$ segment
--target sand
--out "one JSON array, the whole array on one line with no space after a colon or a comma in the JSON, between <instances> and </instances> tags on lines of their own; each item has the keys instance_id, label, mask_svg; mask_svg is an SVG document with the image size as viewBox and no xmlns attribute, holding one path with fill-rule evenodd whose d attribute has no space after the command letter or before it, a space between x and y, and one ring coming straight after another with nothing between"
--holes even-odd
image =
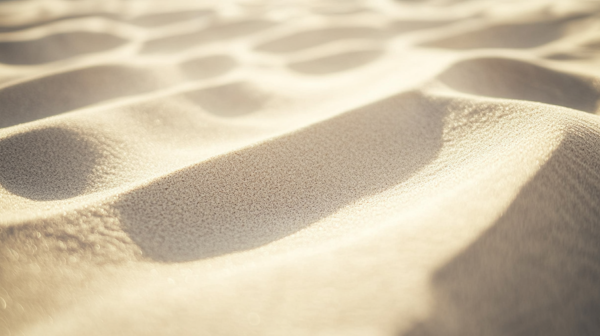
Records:
<instances>
[{"instance_id":1,"label":"sand","mask_svg":"<svg viewBox=\"0 0 600 336\"><path fill-rule=\"evenodd\" d=\"M249 1L123 0L89 1L31 0L0 3L0 335L394 335L398 336L469 335L600 335L600 88L600 3L593 1L435 1Z\"/></svg>"}]
</instances>

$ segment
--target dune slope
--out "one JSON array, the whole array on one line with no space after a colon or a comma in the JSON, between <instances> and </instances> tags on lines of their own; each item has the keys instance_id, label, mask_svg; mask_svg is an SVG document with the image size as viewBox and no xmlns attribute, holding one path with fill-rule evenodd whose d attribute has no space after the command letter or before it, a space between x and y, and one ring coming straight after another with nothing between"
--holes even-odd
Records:
<instances>
[{"instance_id":1,"label":"dune slope","mask_svg":"<svg viewBox=\"0 0 600 336\"><path fill-rule=\"evenodd\" d=\"M598 48L600 6L589 1L293 1L277 3L258 1L121 0L76 2L32 0L0 3L0 335L533 335L595 335L600 333L600 202L600 54Z\"/></svg>"}]
</instances>

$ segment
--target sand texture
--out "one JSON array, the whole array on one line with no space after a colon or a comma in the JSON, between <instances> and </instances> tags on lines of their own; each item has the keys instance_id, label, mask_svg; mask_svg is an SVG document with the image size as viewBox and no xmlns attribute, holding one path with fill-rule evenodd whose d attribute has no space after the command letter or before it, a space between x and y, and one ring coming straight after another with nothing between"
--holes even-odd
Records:
<instances>
[{"instance_id":1,"label":"sand texture","mask_svg":"<svg viewBox=\"0 0 600 336\"><path fill-rule=\"evenodd\" d=\"M86 0L26 0L0 2L0 335L351 335L435 336L600 335L600 7L600 1L568 0L300 1Z\"/></svg>"}]
</instances>

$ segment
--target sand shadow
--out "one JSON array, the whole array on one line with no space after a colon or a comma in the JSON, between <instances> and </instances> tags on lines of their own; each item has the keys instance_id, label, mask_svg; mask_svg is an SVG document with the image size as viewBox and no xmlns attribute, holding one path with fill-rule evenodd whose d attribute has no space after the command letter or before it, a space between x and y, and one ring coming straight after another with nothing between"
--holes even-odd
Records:
<instances>
[{"instance_id":1,"label":"sand shadow","mask_svg":"<svg viewBox=\"0 0 600 336\"><path fill-rule=\"evenodd\" d=\"M455 64L437 77L442 83L455 90L471 94L500 98L523 100L538 102L566 107L592 113L597 110L600 99L600 87L596 83L595 79L557 71L526 62L503 58L479 58L463 61Z\"/></svg>"},{"instance_id":2,"label":"sand shadow","mask_svg":"<svg viewBox=\"0 0 600 336\"><path fill-rule=\"evenodd\" d=\"M125 44L126 40L110 34L85 32L71 32L51 35L35 40L0 42L0 63L12 64L16 65L37 64L56 61L80 55L100 52L109 50Z\"/></svg>"},{"instance_id":3,"label":"sand shadow","mask_svg":"<svg viewBox=\"0 0 600 336\"><path fill-rule=\"evenodd\" d=\"M384 54L384 51L380 49L371 49L365 50L350 51L337 54L309 60L291 63L287 66L292 70L303 74L314 75L326 75L346 71L360 67L370 63L376 60Z\"/></svg>"},{"instance_id":4,"label":"sand shadow","mask_svg":"<svg viewBox=\"0 0 600 336\"><path fill-rule=\"evenodd\" d=\"M210 10L196 10L192 11L186 11L163 13L158 13L139 16L131 19L124 18L122 15L111 13L93 13L73 15L68 15L48 20L43 20L33 23L13 26L4 25L0 21L0 33L18 31L42 26L53 23L77 19L90 18L101 18L128 23L134 25L142 27L154 27L167 25L175 23L200 19L205 19L212 16L214 12Z\"/></svg>"},{"instance_id":5,"label":"sand shadow","mask_svg":"<svg viewBox=\"0 0 600 336\"><path fill-rule=\"evenodd\" d=\"M195 80L210 78L225 74L235 68L237 64L236 60L229 56L225 55L213 55L209 56L191 59L185 61L180 64L180 70L188 79Z\"/></svg>"},{"instance_id":6,"label":"sand shadow","mask_svg":"<svg viewBox=\"0 0 600 336\"><path fill-rule=\"evenodd\" d=\"M7 127L52 116L106 100L150 91L159 88L159 84L154 80L154 76L147 69L121 66L115 66L106 65L85 68L48 76L0 89L0 127Z\"/></svg>"},{"instance_id":7,"label":"sand shadow","mask_svg":"<svg viewBox=\"0 0 600 336\"><path fill-rule=\"evenodd\" d=\"M566 60L580 60L590 58L580 54L564 52L557 52L559 53L555 53L545 56L546 59L561 61Z\"/></svg>"},{"instance_id":8,"label":"sand shadow","mask_svg":"<svg viewBox=\"0 0 600 336\"><path fill-rule=\"evenodd\" d=\"M597 169L600 164L600 137L581 127L572 127L560 146L532 180L527 183L505 213L494 225L463 252L436 272L432 280L436 304L433 315L403 335L408 336L471 336L488 335L492 336L541 335L555 336L570 335L600 335L600 174Z\"/></svg>"},{"instance_id":9,"label":"sand shadow","mask_svg":"<svg viewBox=\"0 0 600 336\"><path fill-rule=\"evenodd\" d=\"M446 102L435 101L416 92L398 95L270 141L221 156L163 177L141 188L124 195L114 206L125 230L150 259L165 262L177 262L190 261L255 248L291 234L366 196L378 193L405 180L434 158L441 146L442 119L447 109Z\"/></svg>"},{"instance_id":10,"label":"sand shadow","mask_svg":"<svg viewBox=\"0 0 600 336\"><path fill-rule=\"evenodd\" d=\"M591 50L596 50L600 49L600 41L596 41L592 42L589 42L582 45L582 47Z\"/></svg>"},{"instance_id":11,"label":"sand shadow","mask_svg":"<svg viewBox=\"0 0 600 336\"><path fill-rule=\"evenodd\" d=\"M96 13L92 14L88 14L68 15L48 20L42 20L27 24L17 25L13 26L5 25L0 20L0 33L8 32L12 32L22 30L43 26L52 23L71 20L73 19L90 18L98 17L103 18L115 20L120 20L120 17L118 15L109 13Z\"/></svg>"},{"instance_id":12,"label":"sand shadow","mask_svg":"<svg viewBox=\"0 0 600 336\"><path fill-rule=\"evenodd\" d=\"M369 27L333 27L331 28L310 30L291 34L256 46L255 49L259 51L273 53L287 53L294 52L314 47L335 41L354 39L364 39L371 40L383 37L381 30Z\"/></svg>"},{"instance_id":13,"label":"sand shadow","mask_svg":"<svg viewBox=\"0 0 600 336\"><path fill-rule=\"evenodd\" d=\"M103 156L97 145L89 141L86 137L65 128L52 127L22 133L0 140L0 185L7 190L14 194L34 200L53 200L70 198L84 194L92 182L96 164Z\"/></svg>"},{"instance_id":14,"label":"sand shadow","mask_svg":"<svg viewBox=\"0 0 600 336\"><path fill-rule=\"evenodd\" d=\"M402 33L438 27L444 25L454 22L455 21L418 21L400 20L390 23L385 29L381 29L370 27L350 26L344 27L334 27L310 30L291 34L261 44L255 47L257 51L280 54L295 52L337 41L352 40L365 40L370 41L386 39Z\"/></svg>"},{"instance_id":15,"label":"sand shadow","mask_svg":"<svg viewBox=\"0 0 600 336\"><path fill-rule=\"evenodd\" d=\"M311 12L318 15L329 16L338 16L353 15L361 13L366 13L370 12L370 9L361 6L356 4L351 4L348 6L340 6L340 4L334 4L327 6L327 5L320 7L312 8Z\"/></svg>"},{"instance_id":16,"label":"sand shadow","mask_svg":"<svg viewBox=\"0 0 600 336\"><path fill-rule=\"evenodd\" d=\"M214 11L206 9L204 10L193 10L173 12L163 13L157 13L140 16L126 21L131 24L143 27L154 27L195 20L203 20L214 15L215 15Z\"/></svg>"},{"instance_id":17,"label":"sand shadow","mask_svg":"<svg viewBox=\"0 0 600 336\"><path fill-rule=\"evenodd\" d=\"M237 117L255 112L269 102L269 95L248 83L242 82L237 82L188 92L182 95L186 99L202 108L205 111L218 116L225 117Z\"/></svg>"},{"instance_id":18,"label":"sand shadow","mask_svg":"<svg viewBox=\"0 0 600 336\"><path fill-rule=\"evenodd\" d=\"M477 30L421 44L420 46L449 49L473 49L496 48L524 49L537 47L557 40L563 35L568 25L575 21L590 16L588 14L548 21L529 23L519 23L502 25L498 25Z\"/></svg>"},{"instance_id":19,"label":"sand shadow","mask_svg":"<svg viewBox=\"0 0 600 336\"><path fill-rule=\"evenodd\" d=\"M457 22L454 20L421 21L415 20L416 21L406 20L399 20L391 23L388 28L389 33L393 34L397 34L406 33L414 31L435 28Z\"/></svg>"},{"instance_id":20,"label":"sand shadow","mask_svg":"<svg viewBox=\"0 0 600 336\"><path fill-rule=\"evenodd\" d=\"M261 20L246 20L234 22L216 23L202 30L194 32L165 37L147 41L141 48L140 53L149 54L157 53L174 52L190 49L210 42L226 40L248 35L264 30L273 26L273 22Z\"/></svg>"}]
</instances>

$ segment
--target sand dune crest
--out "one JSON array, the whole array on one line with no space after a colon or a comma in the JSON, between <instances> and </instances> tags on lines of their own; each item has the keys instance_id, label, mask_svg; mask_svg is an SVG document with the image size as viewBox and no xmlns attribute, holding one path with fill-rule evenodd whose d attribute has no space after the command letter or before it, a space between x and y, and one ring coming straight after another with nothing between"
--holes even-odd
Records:
<instances>
[{"instance_id":1,"label":"sand dune crest","mask_svg":"<svg viewBox=\"0 0 600 336\"><path fill-rule=\"evenodd\" d=\"M33 0L0 3L0 335L558 335L597 335L600 331L600 248L600 174L599 67L597 5L584 1L297 1L275 2L256 1L122 0L74 2Z\"/></svg>"}]
</instances>

